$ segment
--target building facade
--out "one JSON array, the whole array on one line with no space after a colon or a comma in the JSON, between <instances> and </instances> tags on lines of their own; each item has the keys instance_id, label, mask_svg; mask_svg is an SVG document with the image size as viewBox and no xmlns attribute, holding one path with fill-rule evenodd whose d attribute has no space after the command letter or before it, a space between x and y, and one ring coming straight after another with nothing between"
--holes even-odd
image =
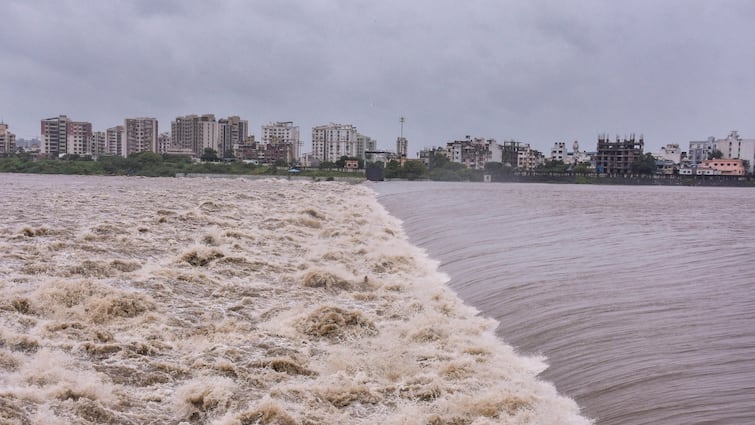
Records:
<instances>
[{"instance_id":1,"label":"building facade","mask_svg":"<svg viewBox=\"0 0 755 425\"><path fill-rule=\"evenodd\" d=\"M565 163L568 156L567 146L565 142L556 142L551 149L550 160L553 161L561 161Z\"/></svg>"},{"instance_id":2,"label":"building facade","mask_svg":"<svg viewBox=\"0 0 755 425\"><path fill-rule=\"evenodd\" d=\"M213 114L206 114L202 115L189 115L176 118L171 124L172 151L191 152L193 157L201 157L204 153L205 148L211 148L217 152L220 147L220 133L218 124Z\"/></svg>"},{"instance_id":3,"label":"building facade","mask_svg":"<svg viewBox=\"0 0 755 425\"><path fill-rule=\"evenodd\" d=\"M668 144L665 146L660 148L660 151L654 155L657 159L662 160L669 161L674 164L681 164L682 160L682 152L679 144Z\"/></svg>"},{"instance_id":4,"label":"building facade","mask_svg":"<svg viewBox=\"0 0 755 425\"><path fill-rule=\"evenodd\" d=\"M716 159L704 160L699 168L706 170L714 170L719 172L714 174L727 175L744 176L746 172L744 161L740 159L734 159L722 158Z\"/></svg>"},{"instance_id":5,"label":"building facade","mask_svg":"<svg viewBox=\"0 0 755 425\"><path fill-rule=\"evenodd\" d=\"M301 144L300 131L299 127L294 125L292 121L284 122L272 122L261 126L261 132L260 143L265 144L286 144L290 145L291 154L293 161L299 161L301 154Z\"/></svg>"},{"instance_id":6,"label":"building facade","mask_svg":"<svg viewBox=\"0 0 755 425\"><path fill-rule=\"evenodd\" d=\"M45 155L51 158L57 158L67 153L67 142L68 126L71 120L65 115L60 116L41 120L41 143L40 150L41 154Z\"/></svg>"},{"instance_id":7,"label":"building facade","mask_svg":"<svg viewBox=\"0 0 755 425\"><path fill-rule=\"evenodd\" d=\"M73 121L68 123L67 134L67 153L75 155L93 155L92 149L92 141L93 139L92 124L88 122L75 122Z\"/></svg>"},{"instance_id":8,"label":"building facade","mask_svg":"<svg viewBox=\"0 0 755 425\"><path fill-rule=\"evenodd\" d=\"M41 132L42 138L41 153L52 158L58 158L68 154L83 155L94 155L92 124L88 122L79 122L70 120L65 114L60 116L41 120Z\"/></svg>"},{"instance_id":9,"label":"building facade","mask_svg":"<svg viewBox=\"0 0 755 425\"><path fill-rule=\"evenodd\" d=\"M121 125L106 129L106 143L105 154L109 155L126 156L125 132L125 128Z\"/></svg>"},{"instance_id":10,"label":"building facade","mask_svg":"<svg viewBox=\"0 0 755 425\"><path fill-rule=\"evenodd\" d=\"M92 150L93 156L98 157L107 154L107 133L103 131L94 131L92 135Z\"/></svg>"},{"instance_id":11,"label":"building facade","mask_svg":"<svg viewBox=\"0 0 755 425\"><path fill-rule=\"evenodd\" d=\"M755 138L745 139L741 138L737 131L735 130L730 132L726 138L716 140L715 145L715 149L719 150L723 154L723 158L740 159L746 161L745 165L748 173L753 173L755 165Z\"/></svg>"},{"instance_id":12,"label":"building facade","mask_svg":"<svg viewBox=\"0 0 755 425\"><path fill-rule=\"evenodd\" d=\"M343 156L352 157L357 157L358 153L357 144L357 137L358 133L356 127L350 124L340 124L330 123L330 124L314 127L312 130L312 153L315 158L321 161L334 162L338 160Z\"/></svg>"},{"instance_id":13,"label":"building facade","mask_svg":"<svg viewBox=\"0 0 755 425\"><path fill-rule=\"evenodd\" d=\"M398 137L396 143L396 153L398 157L402 159L406 159L408 154L408 142L406 138L404 137Z\"/></svg>"},{"instance_id":14,"label":"building facade","mask_svg":"<svg viewBox=\"0 0 755 425\"><path fill-rule=\"evenodd\" d=\"M615 141L611 141L608 135L599 135L598 140L596 160L596 170L598 173L615 174L631 174L634 161L642 157L644 148L644 140L642 136L636 138L634 134L623 138L616 137Z\"/></svg>"},{"instance_id":15,"label":"building facade","mask_svg":"<svg viewBox=\"0 0 755 425\"><path fill-rule=\"evenodd\" d=\"M700 164L705 160L706 161L715 148L716 142L715 137L711 137L704 141L690 141L687 157L691 166L696 166Z\"/></svg>"},{"instance_id":16,"label":"building facade","mask_svg":"<svg viewBox=\"0 0 755 425\"><path fill-rule=\"evenodd\" d=\"M219 140L217 152L219 157L223 158L229 156L233 156L233 147L236 145L243 144L248 136L249 130L248 120L243 120L238 116L229 116L231 117L220 119L218 121Z\"/></svg>"},{"instance_id":17,"label":"building facade","mask_svg":"<svg viewBox=\"0 0 755 425\"><path fill-rule=\"evenodd\" d=\"M472 138L468 136L464 139L451 142L446 144L447 157L453 162L460 163L470 168L477 169L484 169L487 162L501 162L502 158L502 149L494 139L476 138Z\"/></svg>"},{"instance_id":18,"label":"building facade","mask_svg":"<svg viewBox=\"0 0 755 425\"><path fill-rule=\"evenodd\" d=\"M356 155L353 155L359 159L366 160L367 158L367 152L377 151L377 141L371 137L358 133L357 136Z\"/></svg>"},{"instance_id":19,"label":"building facade","mask_svg":"<svg viewBox=\"0 0 755 425\"><path fill-rule=\"evenodd\" d=\"M8 124L0 121L0 155L4 155L11 154L16 152L16 137L14 133L10 132Z\"/></svg>"},{"instance_id":20,"label":"building facade","mask_svg":"<svg viewBox=\"0 0 755 425\"><path fill-rule=\"evenodd\" d=\"M125 138L125 156L140 152L157 152L158 134L158 122L156 118L140 117L142 118L128 118L124 120Z\"/></svg>"},{"instance_id":21,"label":"building facade","mask_svg":"<svg viewBox=\"0 0 755 425\"><path fill-rule=\"evenodd\" d=\"M163 132L158 135L157 148L157 153L164 154L168 153L171 147L172 143L171 136L169 132Z\"/></svg>"}]
</instances>

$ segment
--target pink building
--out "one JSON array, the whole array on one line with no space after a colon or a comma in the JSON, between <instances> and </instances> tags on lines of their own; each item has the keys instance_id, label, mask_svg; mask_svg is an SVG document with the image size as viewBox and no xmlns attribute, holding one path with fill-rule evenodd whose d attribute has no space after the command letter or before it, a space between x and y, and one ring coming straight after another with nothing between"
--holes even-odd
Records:
<instances>
[{"instance_id":1,"label":"pink building","mask_svg":"<svg viewBox=\"0 0 755 425\"><path fill-rule=\"evenodd\" d=\"M701 165L701 168L710 169L720 171L722 175L745 175L745 168L743 160L739 159L719 158L721 159L716 159L704 160Z\"/></svg>"}]
</instances>

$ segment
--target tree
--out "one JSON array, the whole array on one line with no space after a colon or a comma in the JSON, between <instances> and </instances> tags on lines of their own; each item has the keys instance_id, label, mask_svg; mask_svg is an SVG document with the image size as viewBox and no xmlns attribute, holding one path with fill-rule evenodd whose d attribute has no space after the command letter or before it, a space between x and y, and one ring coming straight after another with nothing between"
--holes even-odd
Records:
<instances>
[{"instance_id":1,"label":"tree","mask_svg":"<svg viewBox=\"0 0 755 425\"><path fill-rule=\"evenodd\" d=\"M444 155L439 153L435 153L430 159L430 168L440 168L444 167L451 162L448 157Z\"/></svg>"},{"instance_id":2,"label":"tree","mask_svg":"<svg viewBox=\"0 0 755 425\"><path fill-rule=\"evenodd\" d=\"M215 162L219 160L217 153L218 152L213 149L209 147L205 148L203 153L200 158L202 161L206 161Z\"/></svg>"},{"instance_id":3,"label":"tree","mask_svg":"<svg viewBox=\"0 0 755 425\"><path fill-rule=\"evenodd\" d=\"M398 161L392 160L386 165L385 172L385 178L401 178L402 176L401 167Z\"/></svg>"},{"instance_id":4,"label":"tree","mask_svg":"<svg viewBox=\"0 0 755 425\"><path fill-rule=\"evenodd\" d=\"M716 149L714 149L708 154L708 158L706 158L710 160L715 159L719 159L723 158L723 154L720 150Z\"/></svg>"},{"instance_id":5,"label":"tree","mask_svg":"<svg viewBox=\"0 0 755 425\"><path fill-rule=\"evenodd\" d=\"M641 175L654 174L656 171L656 159L651 153L647 153L641 157L636 159L632 162L631 169L632 173Z\"/></svg>"},{"instance_id":6,"label":"tree","mask_svg":"<svg viewBox=\"0 0 755 425\"><path fill-rule=\"evenodd\" d=\"M404 163L403 170L404 177L410 180L415 180L424 177L427 172L427 168L423 162L418 160L409 160Z\"/></svg>"}]
</instances>

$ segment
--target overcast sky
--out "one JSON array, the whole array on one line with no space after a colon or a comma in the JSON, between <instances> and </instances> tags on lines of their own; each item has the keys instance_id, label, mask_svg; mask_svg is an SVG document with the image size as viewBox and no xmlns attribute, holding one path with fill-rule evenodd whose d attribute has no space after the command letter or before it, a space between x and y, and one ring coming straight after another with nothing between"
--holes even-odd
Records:
<instances>
[{"instance_id":1,"label":"overcast sky","mask_svg":"<svg viewBox=\"0 0 755 425\"><path fill-rule=\"evenodd\" d=\"M293 121L300 126L305 152L311 151L311 127L331 122L355 124L360 132L378 140L378 148L394 150L401 115L406 116L404 135L409 139L410 155L425 147L438 146L467 135L526 142L548 154L554 142L579 140L583 149L595 150L597 133L645 135L646 150L657 151L661 145L704 139L709 136L724 137L735 128L744 137L755 137L755 0L657 0L643 1L373 0L231 1L181 0L95 1L73 0L0 0L0 117L19 138L37 137L41 119L65 114L76 121L92 121L95 131L122 124L124 117L156 116L161 131L170 131L170 121L179 115L213 113L219 118L237 114L249 121L251 132L259 137L260 125L272 121Z\"/></svg>"}]
</instances>

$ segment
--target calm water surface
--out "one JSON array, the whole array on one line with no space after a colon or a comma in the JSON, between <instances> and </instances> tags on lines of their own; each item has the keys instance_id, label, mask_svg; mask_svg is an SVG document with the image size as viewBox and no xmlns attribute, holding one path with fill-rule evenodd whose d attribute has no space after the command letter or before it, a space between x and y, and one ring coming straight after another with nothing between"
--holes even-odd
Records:
<instances>
[{"instance_id":1,"label":"calm water surface","mask_svg":"<svg viewBox=\"0 0 755 425\"><path fill-rule=\"evenodd\" d=\"M442 269L452 276L451 286L466 300L500 322L498 333L522 352L546 355L550 368L541 376L554 382L560 391L576 399L585 413L601 424L746 424L755 422L755 190L738 188L710 188L565 185L390 182L375 185L382 204L403 221L410 238L442 262Z\"/></svg>"}]
</instances>

